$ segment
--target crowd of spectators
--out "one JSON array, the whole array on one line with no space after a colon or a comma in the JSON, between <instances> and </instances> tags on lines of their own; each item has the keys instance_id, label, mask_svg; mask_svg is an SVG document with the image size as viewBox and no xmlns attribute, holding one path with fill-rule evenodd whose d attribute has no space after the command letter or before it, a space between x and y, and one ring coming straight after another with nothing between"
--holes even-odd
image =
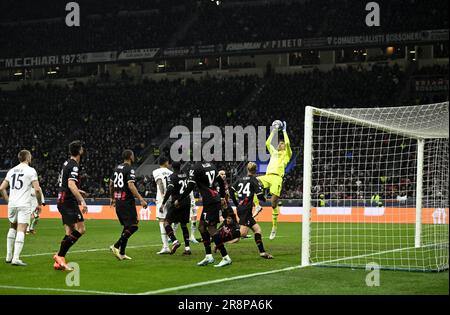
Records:
<instances>
[{"instance_id":1,"label":"crowd of spectators","mask_svg":"<svg viewBox=\"0 0 450 315\"><path fill-rule=\"evenodd\" d=\"M138 0L128 1L80 1L82 16L80 27L67 27L64 21L65 13L65 3L61 0L56 4L51 1L26 1L27 11L16 1L5 0L0 5L0 30L3 34L0 38L0 57L16 57L144 48L161 47L168 45L223 44L234 42L264 41L294 38L323 37L334 35L348 35L389 32L414 31L432 29L448 29L448 2L439 0L400 0L396 1L380 0L381 26L368 28L365 21L368 13L365 9L366 2L357 0L332 0L272 1L228 2L222 6L210 1L153 0L149 1ZM295 63L302 64L305 58L295 58ZM51 17L59 18L43 21L42 19Z\"/></svg>"},{"instance_id":2,"label":"crowd of spectators","mask_svg":"<svg viewBox=\"0 0 450 315\"><path fill-rule=\"evenodd\" d=\"M8 23L28 21L33 20L52 19L64 17L68 13L65 9L68 1L64 0L3 0L0 4L0 21ZM114 0L110 1L96 0L77 0L82 16L86 16L98 14L115 14L128 11L147 11L155 9L162 9L167 10L174 7L178 7L196 3L196 0Z\"/></svg>"},{"instance_id":3,"label":"crowd of spectators","mask_svg":"<svg viewBox=\"0 0 450 315\"><path fill-rule=\"evenodd\" d=\"M156 11L128 13L117 15L109 15L94 17L88 17L82 20L82 27L67 27L63 21L42 21L26 24L1 25L1 30L4 35L0 37L1 57L17 57L80 53L84 52L109 51L144 48L164 46L170 38L170 34L174 33L178 22L184 20L186 11L182 10L173 10L169 12Z\"/></svg>"},{"instance_id":4,"label":"crowd of spectators","mask_svg":"<svg viewBox=\"0 0 450 315\"><path fill-rule=\"evenodd\" d=\"M144 149L158 144L152 141L161 135L168 135L173 126L182 125L192 130L192 119L198 117L202 119L202 128L208 125L225 126L269 126L274 119L286 120L292 146L297 154L297 163L286 176L282 198L301 198L302 184L301 163L303 134L304 106L311 105L324 108L356 106L360 107L391 106L410 100L399 100L400 92L405 84L405 74L397 67L374 67L371 71L353 68L336 68L329 72L314 71L288 75L278 74L265 78L250 76L223 78L206 78L201 80L147 81L138 84L118 83L85 85L78 83L73 88L52 86L27 86L13 92L0 92L1 131L0 156L0 169L8 169L16 163L16 153L23 148L31 149L34 158L33 165L37 168L46 197L56 197L56 184L61 165L67 157L67 143L78 138L85 143L87 154L83 159L82 186L94 197L106 197L110 174L115 164L119 162L121 152L125 147L135 150L138 165L150 154L159 155L168 153L148 151L143 155ZM414 180L403 174L363 174L353 177L349 183L347 173L360 171L344 169L342 175L335 175L345 181L332 186L346 185L355 186L358 179L388 177L391 181L385 185ZM138 189L148 197L153 196L156 188L150 174L139 180ZM236 177L241 162L226 163L218 163L218 168L226 169L230 178ZM347 188L341 191L352 191L351 196L338 196L345 198L357 198L359 190ZM248 95L263 86L258 96L249 100ZM353 165L344 161L349 156L344 156L339 165ZM321 186L333 184L329 181L315 184ZM359 149L354 147L351 156L356 156ZM407 165L402 165L401 170L412 169ZM411 161L409 155L404 161ZM334 165L326 162L322 165Z\"/></svg>"}]
</instances>

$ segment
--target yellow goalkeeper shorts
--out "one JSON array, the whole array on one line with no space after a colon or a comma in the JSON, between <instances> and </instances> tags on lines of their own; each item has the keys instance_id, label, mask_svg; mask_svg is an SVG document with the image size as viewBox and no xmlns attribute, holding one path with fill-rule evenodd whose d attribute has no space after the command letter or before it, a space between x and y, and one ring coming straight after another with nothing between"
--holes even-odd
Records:
<instances>
[{"instance_id":1,"label":"yellow goalkeeper shorts","mask_svg":"<svg viewBox=\"0 0 450 315\"><path fill-rule=\"evenodd\" d=\"M270 188L270 192L271 194L279 197L281 196L282 184L283 179L281 176L274 174L268 174L261 176L257 177L257 178L261 183L265 189Z\"/></svg>"}]
</instances>

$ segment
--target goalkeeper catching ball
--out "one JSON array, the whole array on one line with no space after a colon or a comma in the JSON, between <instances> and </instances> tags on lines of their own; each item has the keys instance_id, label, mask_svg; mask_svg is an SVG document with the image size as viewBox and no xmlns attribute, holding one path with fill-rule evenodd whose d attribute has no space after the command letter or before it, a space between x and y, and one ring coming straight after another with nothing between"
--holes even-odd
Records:
<instances>
[{"instance_id":1,"label":"goalkeeper catching ball","mask_svg":"<svg viewBox=\"0 0 450 315\"><path fill-rule=\"evenodd\" d=\"M270 155L270 160L265 175L257 177L257 178L265 189L269 189L271 194L272 218L272 230L270 235L270 239L273 240L276 236L279 211L278 202L281 195L283 177L285 173L285 169L289 162L292 156L292 152L288 135L286 131L286 122L283 122L281 127L283 132L283 140L279 141L277 148L272 145L272 139L277 134L278 130L277 126L272 130L266 142L266 146ZM255 217L262 209L259 204L259 200L255 197L256 211Z\"/></svg>"}]
</instances>

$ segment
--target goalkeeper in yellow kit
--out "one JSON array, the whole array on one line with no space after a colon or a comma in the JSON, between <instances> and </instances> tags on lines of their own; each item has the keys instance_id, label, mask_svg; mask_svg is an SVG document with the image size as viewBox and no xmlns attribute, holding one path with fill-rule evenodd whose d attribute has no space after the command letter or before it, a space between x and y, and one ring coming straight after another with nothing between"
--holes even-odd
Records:
<instances>
[{"instance_id":1,"label":"goalkeeper in yellow kit","mask_svg":"<svg viewBox=\"0 0 450 315\"><path fill-rule=\"evenodd\" d=\"M292 151L289 138L286 129L286 122L283 122L283 126L282 128L284 140L280 140L276 149L272 144L272 140L274 136L279 131L275 127L270 134L266 142L266 146L270 154L270 160L265 175L257 177L265 189L269 188L271 193L272 217L272 230L270 236L271 240L275 238L277 230L277 223L279 212L278 202L281 195L283 177L285 173L285 169L289 162L292 156ZM255 217L262 209L259 205L259 200L255 200L256 208Z\"/></svg>"}]
</instances>

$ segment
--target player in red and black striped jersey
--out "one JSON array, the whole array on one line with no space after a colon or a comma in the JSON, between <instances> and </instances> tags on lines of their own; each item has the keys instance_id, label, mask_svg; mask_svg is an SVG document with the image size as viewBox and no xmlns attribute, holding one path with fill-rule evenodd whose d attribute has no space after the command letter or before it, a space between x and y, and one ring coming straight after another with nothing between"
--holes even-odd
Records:
<instances>
[{"instance_id":1,"label":"player in red and black striped jersey","mask_svg":"<svg viewBox=\"0 0 450 315\"><path fill-rule=\"evenodd\" d=\"M142 207L147 208L147 203L144 198L140 195L135 185L135 180L136 176L135 171L132 165L136 159L132 150L124 150L122 154L124 162L115 167L114 172L111 178L109 186L111 199L111 205L115 205L116 211L119 221L123 228L120 238L115 244L110 246L111 252L120 260L128 260L132 259L124 253L129 239L138 229L138 218L136 209L135 198L139 200Z\"/></svg>"},{"instance_id":2,"label":"player in red and black striped jersey","mask_svg":"<svg viewBox=\"0 0 450 315\"><path fill-rule=\"evenodd\" d=\"M217 231L217 225L220 221L219 216L225 196L225 185L216 168L212 163L204 162L197 162L192 169L189 170L188 183L186 190L182 194L179 199L174 201L174 204L177 208L185 198L189 196L190 193L196 185L202 197L203 209L200 219L199 228L205 249L206 257L196 265L205 266L214 262L211 247L211 238ZM231 264L231 260L227 254L222 261L226 260L226 264Z\"/></svg>"},{"instance_id":3,"label":"player in red and black striped jersey","mask_svg":"<svg viewBox=\"0 0 450 315\"><path fill-rule=\"evenodd\" d=\"M272 259L273 257L265 251L262 240L261 227L256 222L253 216L252 212L254 204L254 196L256 195L259 200L265 201L263 190L261 184L256 177L256 164L250 161L247 165L248 175L235 182L231 188L230 196L237 208L237 213L239 218L240 232L241 237L245 237L250 229L254 231L254 238L257 246L260 253L260 257L268 259Z\"/></svg>"},{"instance_id":4,"label":"player in red and black striped jersey","mask_svg":"<svg viewBox=\"0 0 450 315\"><path fill-rule=\"evenodd\" d=\"M68 251L85 232L83 213L87 213L88 209L84 197L88 195L83 191L79 189L80 183L80 175L79 177L80 167L79 165L81 157L84 153L84 149L80 141L74 141L69 144L70 159L65 162L59 176L58 182L59 190L57 203L58 211L62 214L62 219L66 234L61 242L60 250L53 258L55 262L53 267L58 270L72 270L65 261L65 257ZM80 211L79 205L82 205L82 211Z\"/></svg>"}]
</instances>

